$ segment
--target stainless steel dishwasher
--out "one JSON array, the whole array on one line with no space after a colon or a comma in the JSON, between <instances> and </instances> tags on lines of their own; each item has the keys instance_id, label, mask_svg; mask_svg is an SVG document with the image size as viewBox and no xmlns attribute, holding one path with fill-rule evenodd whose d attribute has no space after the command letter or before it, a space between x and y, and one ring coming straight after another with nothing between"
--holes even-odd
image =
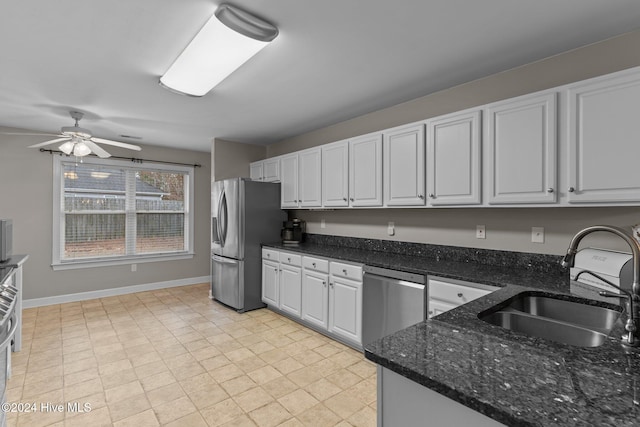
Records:
<instances>
[{"instance_id":1,"label":"stainless steel dishwasher","mask_svg":"<svg viewBox=\"0 0 640 427\"><path fill-rule=\"evenodd\" d=\"M364 265L363 297L363 325L362 336L364 345L426 319L427 303L426 276Z\"/></svg>"}]
</instances>

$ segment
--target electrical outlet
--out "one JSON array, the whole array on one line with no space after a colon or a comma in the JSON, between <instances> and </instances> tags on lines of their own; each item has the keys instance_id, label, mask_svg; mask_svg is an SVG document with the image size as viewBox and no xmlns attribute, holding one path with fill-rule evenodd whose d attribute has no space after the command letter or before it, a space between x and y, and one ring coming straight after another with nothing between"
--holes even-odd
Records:
<instances>
[{"instance_id":1,"label":"electrical outlet","mask_svg":"<svg viewBox=\"0 0 640 427\"><path fill-rule=\"evenodd\" d=\"M321 219L320 226L321 229L325 229L326 228L326 224L325 219Z\"/></svg>"},{"instance_id":2,"label":"electrical outlet","mask_svg":"<svg viewBox=\"0 0 640 427\"><path fill-rule=\"evenodd\" d=\"M395 226L394 222L389 222L387 232L389 236L394 236L395 234Z\"/></svg>"},{"instance_id":3,"label":"electrical outlet","mask_svg":"<svg viewBox=\"0 0 640 427\"><path fill-rule=\"evenodd\" d=\"M532 227L531 230L531 242L536 243L544 243L544 227Z\"/></svg>"},{"instance_id":4,"label":"electrical outlet","mask_svg":"<svg viewBox=\"0 0 640 427\"><path fill-rule=\"evenodd\" d=\"M476 238L481 239L486 239L486 232L485 225L477 225L476 228Z\"/></svg>"},{"instance_id":5,"label":"electrical outlet","mask_svg":"<svg viewBox=\"0 0 640 427\"><path fill-rule=\"evenodd\" d=\"M131 272L136 272L137 270L137 264L131 264Z\"/></svg>"}]
</instances>

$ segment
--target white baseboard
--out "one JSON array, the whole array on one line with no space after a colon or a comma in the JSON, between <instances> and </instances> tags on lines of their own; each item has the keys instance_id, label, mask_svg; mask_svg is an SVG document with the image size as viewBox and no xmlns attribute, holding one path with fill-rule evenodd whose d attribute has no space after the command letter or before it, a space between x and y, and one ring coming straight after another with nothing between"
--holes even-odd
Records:
<instances>
[{"instance_id":1,"label":"white baseboard","mask_svg":"<svg viewBox=\"0 0 640 427\"><path fill-rule=\"evenodd\" d=\"M69 294L48 297L28 299L23 300L23 308L31 308L94 299L127 294L167 288L183 286L210 282L210 276L196 277L167 281L120 287L100 290Z\"/></svg>"}]
</instances>

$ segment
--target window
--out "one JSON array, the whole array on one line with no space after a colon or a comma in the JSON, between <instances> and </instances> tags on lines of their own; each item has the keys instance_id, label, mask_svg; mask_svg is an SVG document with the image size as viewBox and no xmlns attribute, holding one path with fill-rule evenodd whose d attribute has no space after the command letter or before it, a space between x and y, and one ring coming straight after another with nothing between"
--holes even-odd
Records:
<instances>
[{"instance_id":1,"label":"window","mask_svg":"<svg viewBox=\"0 0 640 427\"><path fill-rule=\"evenodd\" d=\"M55 156L54 161L54 209L53 268L74 268L86 266L118 264L172 258L192 257L193 253L193 167L146 165L134 165L126 161L105 159L83 158L81 162L72 157Z\"/></svg>"}]
</instances>

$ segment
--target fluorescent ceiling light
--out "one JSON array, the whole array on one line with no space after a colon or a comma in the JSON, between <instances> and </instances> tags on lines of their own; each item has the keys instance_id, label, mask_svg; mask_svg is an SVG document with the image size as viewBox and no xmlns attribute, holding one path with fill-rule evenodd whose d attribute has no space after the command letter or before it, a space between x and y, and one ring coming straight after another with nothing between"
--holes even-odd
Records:
<instances>
[{"instance_id":1,"label":"fluorescent ceiling light","mask_svg":"<svg viewBox=\"0 0 640 427\"><path fill-rule=\"evenodd\" d=\"M239 8L226 4L221 4L215 13L204 26L161 78L159 84L174 91L193 96L203 96L263 48L278 35L278 29L271 24L258 18Z\"/></svg>"}]
</instances>

